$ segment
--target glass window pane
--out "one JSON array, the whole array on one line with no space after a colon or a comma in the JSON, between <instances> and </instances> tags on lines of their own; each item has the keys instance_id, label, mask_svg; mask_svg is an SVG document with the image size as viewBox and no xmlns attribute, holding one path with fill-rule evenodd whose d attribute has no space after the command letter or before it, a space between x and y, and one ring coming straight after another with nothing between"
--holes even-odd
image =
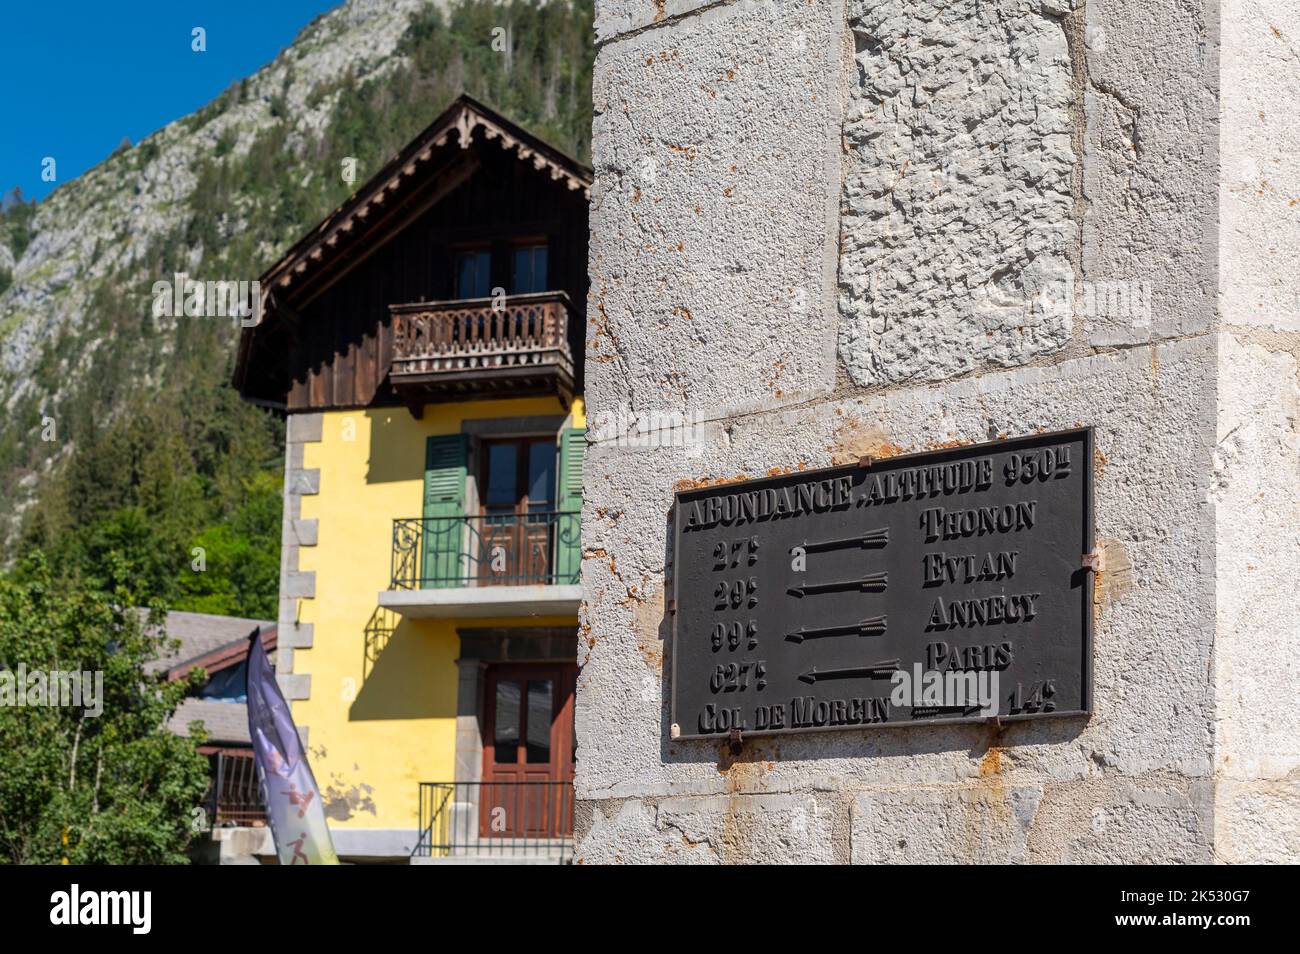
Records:
<instances>
[{"instance_id":1,"label":"glass window pane","mask_svg":"<svg viewBox=\"0 0 1300 954\"><path fill-rule=\"evenodd\" d=\"M481 250L458 253L457 258L456 283L456 298L481 298L490 296L490 252Z\"/></svg>"},{"instance_id":2,"label":"glass window pane","mask_svg":"<svg viewBox=\"0 0 1300 954\"><path fill-rule=\"evenodd\" d=\"M528 259L528 250L524 248L516 248L513 253L512 270L512 287L514 294L525 293L530 290L530 271Z\"/></svg>"},{"instance_id":3,"label":"glass window pane","mask_svg":"<svg viewBox=\"0 0 1300 954\"><path fill-rule=\"evenodd\" d=\"M520 702L521 684L516 680L499 680L496 684L494 719L494 761L499 764L512 764L518 761L517 749L520 737Z\"/></svg>"},{"instance_id":4,"label":"glass window pane","mask_svg":"<svg viewBox=\"0 0 1300 954\"><path fill-rule=\"evenodd\" d=\"M512 270L512 282L515 293L522 294L547 291L547 245L519 247L514 250Z\"/></svg>"},{"instance_id":5,"label":"glass window pane","mask_svg":"<svg viewBox=\"0 0 1300 954\"><path fill-rule=\"evenodd\" d=\"M457 256L456 297L460 298L469 297L468 291L473 286L475 269L473 256L467 253L463 253Z\"/></svg>"},{"instance_id":6,"label":"glass window pane","mask_svg":"<svg viewBox=\"0 0 1300 954\"><path fill-rule=\"evenodd\" d=\"M536 290L540 292L548 289L548 251L547 246L541 245L534 250L533 261L533 271Z\"/></svg>"},{"instance_id":7,"label":"glass window pane","mask_svg":"<svg viewBox=\"0 0 1300 954\"><path fill-rule=\"evenodd\" d=\"M555 485L556 443L549 441L533 442L529 447L529 461L528 494L531 510L551 510Z\"/></svg>"},{"instance_id":8,"label":"glass window pane","mask_svg":"<svg viewBox=\"0 0 1300 954\"><path fill-rule=\"evenodd\" d=\"M510 443L487 444L488 461L487 466L487 486L484 491L484 503L490 506L514 506L519 500L518 476L517 472L518 446Z\"/></svg>"},{"instance_id":9,"label":"glass window pane","mask_svg":"<svg viewBox=\"0 0 1300 954\"><path fill-rule=\"evenodd\" d=\"M528 680L528 704L526 762L531 763L548 763L550 759L551 720L553 696L553 682L549 679Z\"/></svg>"}]
</instances>

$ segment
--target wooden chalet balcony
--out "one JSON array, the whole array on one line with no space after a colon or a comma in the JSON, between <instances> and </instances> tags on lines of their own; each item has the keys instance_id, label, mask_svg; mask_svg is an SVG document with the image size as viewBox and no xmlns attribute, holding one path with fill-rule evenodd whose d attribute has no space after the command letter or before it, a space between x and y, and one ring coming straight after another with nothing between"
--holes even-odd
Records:
<instances>
[{"instance_id":1,"label":"wooden chalet balcony","mask_svg":"<svg viewBox=\"0 0 1300 954\"><path fill-rule=\"evenodd\" d=\"M574 384L573 360L569 344L569 323L574 309L563 290L511 296L494 308L492 298L392 305L393 351L390 380L397 395L414 408L425 400L556 394L567 404L572 399Z\"/></svg>"}]
</instances>

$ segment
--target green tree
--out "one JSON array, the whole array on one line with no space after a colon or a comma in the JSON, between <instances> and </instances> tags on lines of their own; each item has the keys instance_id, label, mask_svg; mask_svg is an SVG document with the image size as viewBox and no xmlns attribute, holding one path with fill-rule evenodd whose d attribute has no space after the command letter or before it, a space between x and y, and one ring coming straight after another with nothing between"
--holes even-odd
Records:
<instances>
[{"instance_id":1,"label":"green tree","mask_svg":"<svg viewBox=\"0 0 1300 954\"><path fill-rule=\"evenodd\" d=\"M160 608L147 612L135 607L127 590L109 592L70 585L54 575L43 556L29 557L10 578L0 578L0 668L14 674L22 663L27 671L102 672L101 714L83 707L0 705L0 862L34 864L125 864L186 862L194 815L207 786L207 764L191 740L173 735L165 725L192 684L147 674L145 666L171 648L162 632Z\"/></svg>"},{"instance_id":2,"label":"green tree","mask_svg":"<svg viewBox=\"0 0 1300 954\"><path fill-rule=\"evenodd\" d=\"M194 538L190 555L199 554L191 562L189 572L181 574L175 606L186 610L224 615L239 615L275 618L279 581L279 541L281 530L281 485L277 474L262 472L245 482L246 504L227 522L209 527ZM203 562L202 569L194 567L200 556Z\"/></svg>"},{"instance_id":3,"label":"green tree","mask_svg":"<svg viewBox=\"0 0 1300 954\"><path fill-rule=\"evenodd\" d=\"M28 515L19 551L43 550L68 578L84 579L88 586L104 589L126 587L138 603L160 600L177 609L267 618L276 614L280 532L282 423L270 413L247 404L219 377L206 377L196 372L187 388L166 388L154 399L133 401L124 415L102 428L85 418L85 435L73 434L75 451Z\"/></svg>"}]
</instances>

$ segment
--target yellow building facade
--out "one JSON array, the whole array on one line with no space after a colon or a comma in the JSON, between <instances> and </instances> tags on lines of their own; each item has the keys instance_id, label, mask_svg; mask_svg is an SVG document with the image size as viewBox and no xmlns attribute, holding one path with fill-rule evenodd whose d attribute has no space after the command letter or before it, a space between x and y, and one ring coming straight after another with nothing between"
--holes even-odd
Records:
<instances>
[{"instance_id":1,"label":"yellow building facade","mask_svg":"<svg viewBox=\"0 0 1300 954\"><path fill-rule=\"evenodd\" d=\"M473 100L464 97L263 276L263 315L242 337L235 383L248 400L281 408L288 416L277 675L306 745L338 853L344 860L388 862L529 851L563 861L572 830L573 719L585 412L580 383L586 285L586 169Z\"/></svg>"}]
</instances>

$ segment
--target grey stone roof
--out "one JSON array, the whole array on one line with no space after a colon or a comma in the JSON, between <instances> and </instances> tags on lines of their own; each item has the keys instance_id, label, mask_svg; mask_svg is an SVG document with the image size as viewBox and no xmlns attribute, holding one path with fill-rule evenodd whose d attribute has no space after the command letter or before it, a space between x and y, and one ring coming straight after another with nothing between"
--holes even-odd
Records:
<instances>
[{"instance_id":1,"label":"grey stone roof","mask_svg":"<svg viewBox=\"0 0 1300 954\"><path fill-rule=\"evenodd\" d=\"M270 628L276 624L271 621L188 612L174 611L167 614L166 630L169 638L180 640L181 644L177 652L163 659L149 663L146 668L150 673L172 668L178 664L199 657L220 647L247 638L255 627Z\"/></svg>"},{"instance_id":2,"label":"grey stone roof","mask_svg":"<svg viewBox=\"0 0 1300 954\"><path fill-rule=\"evenodd\" d=\"M183 701L169 722L167 727L174 733L181 736L189 736L188 726L192 721L203 721L209 743L250 743L247 715L247 708L245 704L193 698Z\"/></svg>"},{"instance_id":3,"label":"grey stone roof","mask_svg":"<svg viewBox=\"0 0 1300 954\"><path fill-rule=\"evenodd\" d=\"M269 629L276 625L271 621L188 612L174 611L167 614L166 626L168 638L181 640L178 650L167 657L150 663L146 668L152 673L174 668L225 646L245 640L255 628ZM189 736L189 722L203 721L209 743L250 744L246 704L188 697L184 700L168 722L168 729L179 736Z\"/></svg>"}]
</instances>

